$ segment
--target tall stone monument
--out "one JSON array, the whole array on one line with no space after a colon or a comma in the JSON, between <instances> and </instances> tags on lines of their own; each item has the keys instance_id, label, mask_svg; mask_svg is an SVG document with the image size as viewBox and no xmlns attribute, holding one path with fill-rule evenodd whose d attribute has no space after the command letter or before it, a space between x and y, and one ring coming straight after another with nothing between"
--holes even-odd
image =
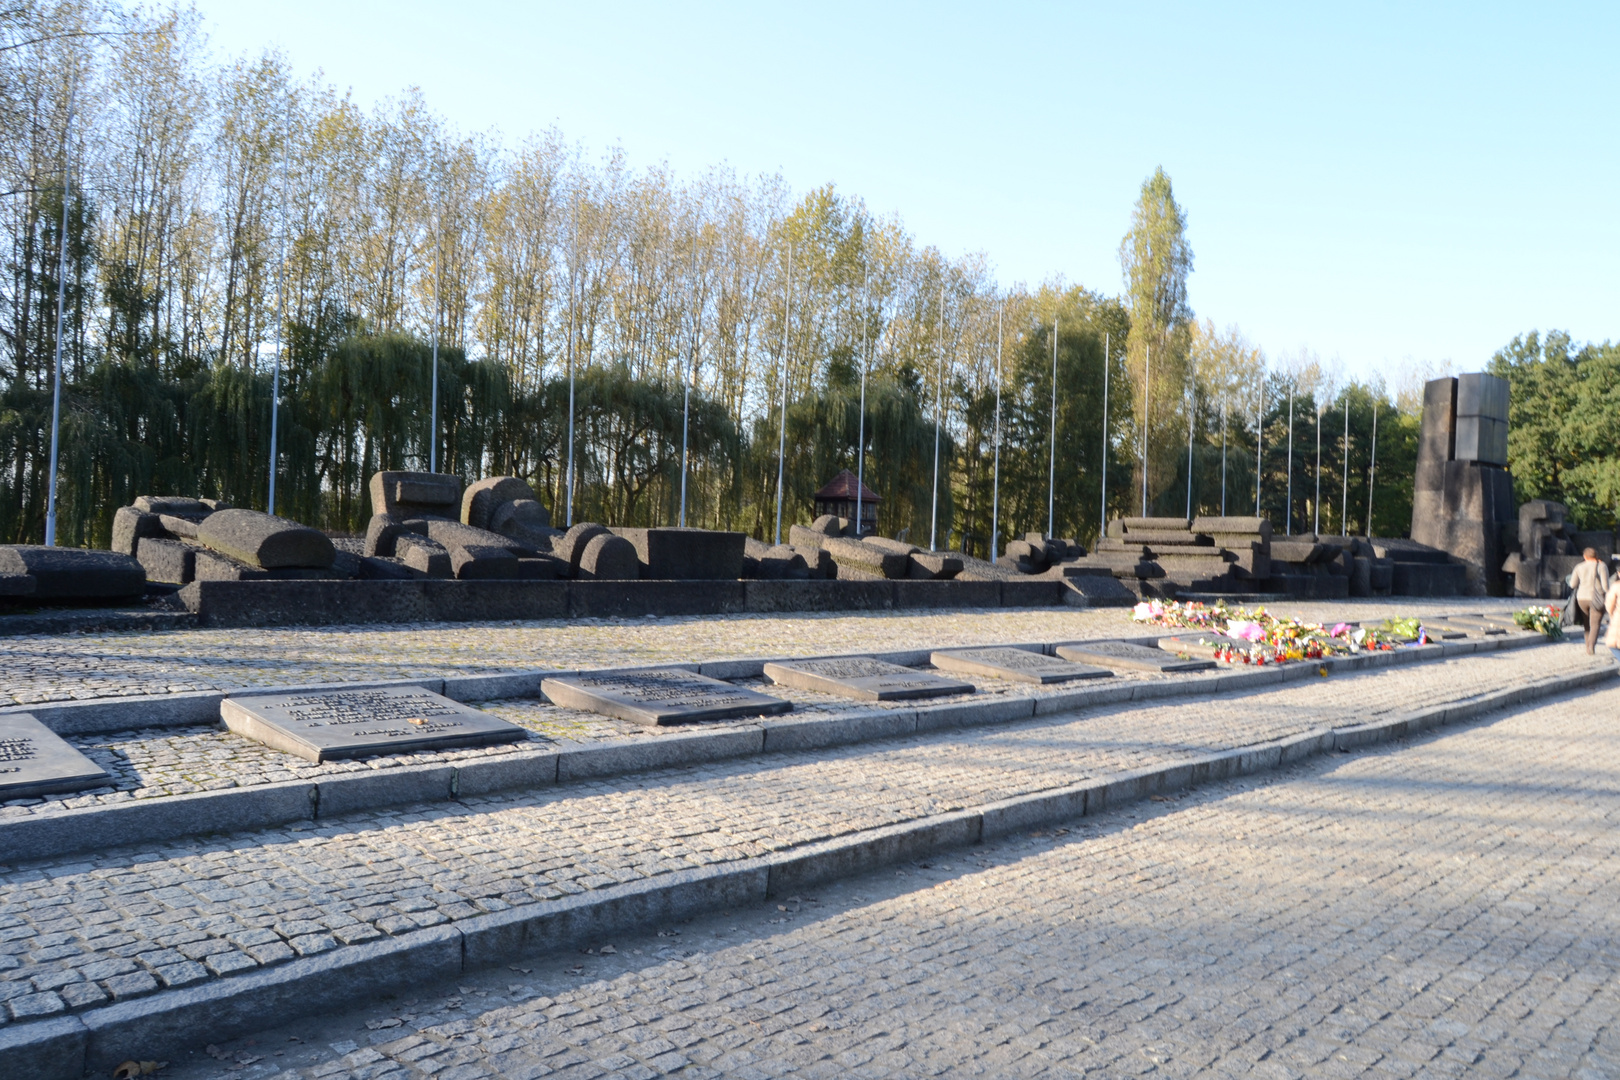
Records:
<instances>
[{"instance_id":1,"label":"tall stone monument","mask_svg":"<svg viewBox=\"0 0 1620 1080\"><path fill-rule=\"evenodd\" d=\"M1412 540L1449 552L1465 565L1468 595L1511 595L1512 581L1500 570L1517 537L1518 515L1507 460L1509 382L1482 372L1428 381L1426 385L1413 497Z\"/></svg>"}]
</instances>

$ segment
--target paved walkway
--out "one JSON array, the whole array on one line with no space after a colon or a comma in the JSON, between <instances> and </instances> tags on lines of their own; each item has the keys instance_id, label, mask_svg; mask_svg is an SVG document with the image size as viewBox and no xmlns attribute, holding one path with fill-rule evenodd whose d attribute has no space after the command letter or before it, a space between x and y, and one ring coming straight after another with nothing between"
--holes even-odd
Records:
<instances>
[{"instance_id":1,"label":"paved walkway","mask_svg":"<svg viewBox=\"0 0 1620 1080\"><path fill-rule=\"evenodd\" d=\"M790 753L443 804L379 811L327 823L266 831L247 838L203 838L8 868L0 879L0 998L13 1019L47 1015L199 982L513 906L534 905L603 887L748 858L1124 771L1452 701L1599 663L1568 643L1307 681L1245 696L1228 694L1149 707L1123 707L810 753Z\"/></svg>"},{"instance_id":2,"label":"paved walkway","mask_svg":"<svg viewBox=\"0 0 1620 1080\"><path fill-rule=\"evenodd\" d=\"M1108 636L1132 631L1128 609L1038 608L953 611L752 615L317 628L185 630L156 633L127 632L0 637L0 705L261 686L460 675L524 669L598 667L739 657L765 657ZM1324 603L1284 601L1277 610L1321 621L1381 618L1393 612L1412 614L1513 608L1499 600L1382 598Z\"/></svg>"},{"instance_id":3,"label":"paved walkway","mask_svg":"<svg viewBox=\"0 0 1620 1080\"><path fill-rule=\"evenodd\" d=\"M610 950L518 962L446 985L405 987L372 1008L198 1050L170 1067L172 1080L224 1077L338 1078L731 1077L1107 1076L1400 1077L1616 1077L1620 1067L1620 687L1573 697L1426 740L1329 758L1076 822L1073 829L993 844L769 904L614 942Z\"/></svg>"}]
</instances>

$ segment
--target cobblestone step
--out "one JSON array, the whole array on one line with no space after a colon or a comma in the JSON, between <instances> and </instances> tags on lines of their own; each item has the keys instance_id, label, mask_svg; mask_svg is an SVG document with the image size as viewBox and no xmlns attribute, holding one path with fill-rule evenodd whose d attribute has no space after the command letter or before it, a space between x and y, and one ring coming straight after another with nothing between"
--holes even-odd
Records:
<instances>
[{"instance_id":1,"label":"cobblestone step","mask_svg":"<svg viewBox=\"0 0 1620 1080\"><path fill-rule=\"evenodd\" d=\"M1317 670L1350 671L1543 644L1543 637L1533 634L1502 635L1268 669L1226 668L1204 675L1153 675L1124 671L1108 681L1038 687L990 678L973 680L979 693L937 700L923 707L901 702L868 706L818 693L765 684L759 674L767 659L703 661L678 666L743 683L795 701L795 712L778 718L655 730L553 705L537 694L542 679L560 672L531 672L409 683L473 702L530 731L526 742L489 747L311 763L224 730L217 720L224 694L77 703L29 709L114 777L108 788L0 804L0 863L210 833L264 828L406 803L427 802L789 750L850 744L942 728L1013 722L1031 717L1169 695L1201 696L1309 677ZM179 718L209 722L100 734L105 725ZM931 649L869 654L910 666L926 666ZM1052 654L1061 642L1019 644ZM278 687L282 693L306 693L323 687Z\"/></svg>"},{"instance_id":2,"label":"cobblestone step","mask_svg":"<svg viewBox=\"0 0 1620 1080\"><path fill-rule=\"evenodd\" d=\"M139 1045L141 1056L262 1026L264 1018L334 1007L422 975L444 975L590 936L763 895L1199 782L1268 768L1338 746L1397 735L1614 678L1615 667L1586 658L1575 645L1465 657L1193 700L1123 705L993 727L918 735L875 746L787 752L757 762L732 761L514 795L494 795L265 831L251 840L195 840L17 867L0 882L0 989L13 1022L0 1027L0 1071L45 1059L104 1068Z\"/></svg>"}]
</instances>

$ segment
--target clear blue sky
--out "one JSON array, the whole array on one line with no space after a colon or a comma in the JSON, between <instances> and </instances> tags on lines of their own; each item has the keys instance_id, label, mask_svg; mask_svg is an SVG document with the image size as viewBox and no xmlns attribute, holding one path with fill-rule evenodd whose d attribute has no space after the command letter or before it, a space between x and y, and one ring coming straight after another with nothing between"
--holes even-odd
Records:
<instances>
[{"instance_id":1,"label":"clear blue sky","mask_svg":"<svg viewBox=\"0 0 1620 1080\"><path fill-rule=\"evenodd\" d=\"M1187 214L1196 263L1188 290L1197 315L1240 327L1272 354L1307 346L1355 373L1397 372L1409 360L1475 370L1519 331L1566 328L1579 340L1619 338L1620 4L1077 5L535 3L338 0L198 0L219 56L281 48L302 74L318 69L366 105L417 84L432 107L465 131L497 129L510 141L550 124L592 149L620 143L637 166L663 160L685 174L725 161L744 173L780 171L798 191L831 181L881 213L897 211L917 239L953 254L987 251L1003 283L1057 275L1113 293L1121 289L1117 249L1141 181L1162 163Z\"/></svg>"}]
</instances>

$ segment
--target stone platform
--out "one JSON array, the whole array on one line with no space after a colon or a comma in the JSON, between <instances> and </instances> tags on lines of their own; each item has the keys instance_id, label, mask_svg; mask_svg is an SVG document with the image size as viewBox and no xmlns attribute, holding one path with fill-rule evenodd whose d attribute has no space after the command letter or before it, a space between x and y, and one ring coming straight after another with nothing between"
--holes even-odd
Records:
<instances>
[{"instance_id":1,"label":"stone platform","mask_svg":"<svg viewBox=\"0 0 1620 1080\"><path fill-rule=\"evenodd\" d=\"M567 752L538 753L556 771L485 788L460 782L479 773L443 760L368 773L440 787L404 804L353 788L348 806L329 800L326 782L258 784L304 800L304 817L217 836L179 836L79 855L14 862L0 880L0 934L15 965L0 972L0 995L13 1021L0 1028L0 1065L104 1068L130 1055L156 1059L200 1038L219 1039L297 1010L326 1009L418 979L500 961L595 934L771 893L786 896L820 880L1222 776L1237 775L1614 677L1572 645L1540 645L1523 636L1460 641L1424 652L1434 659L1356 671L1313 665L1190 676L1118 677L1080 688L1027 686L938 705L854 708L829 701L826 712L656 736L609 735L577 752L598 765L571 779L562 774ZM544 702L511 700L497 714L550 713ZM88 806L69 813L115 815L124 808ZM734 666L725 676L745 681L758 675ZM603 723L558 715L541 723Z\"/></svg>"}]
</instances>

